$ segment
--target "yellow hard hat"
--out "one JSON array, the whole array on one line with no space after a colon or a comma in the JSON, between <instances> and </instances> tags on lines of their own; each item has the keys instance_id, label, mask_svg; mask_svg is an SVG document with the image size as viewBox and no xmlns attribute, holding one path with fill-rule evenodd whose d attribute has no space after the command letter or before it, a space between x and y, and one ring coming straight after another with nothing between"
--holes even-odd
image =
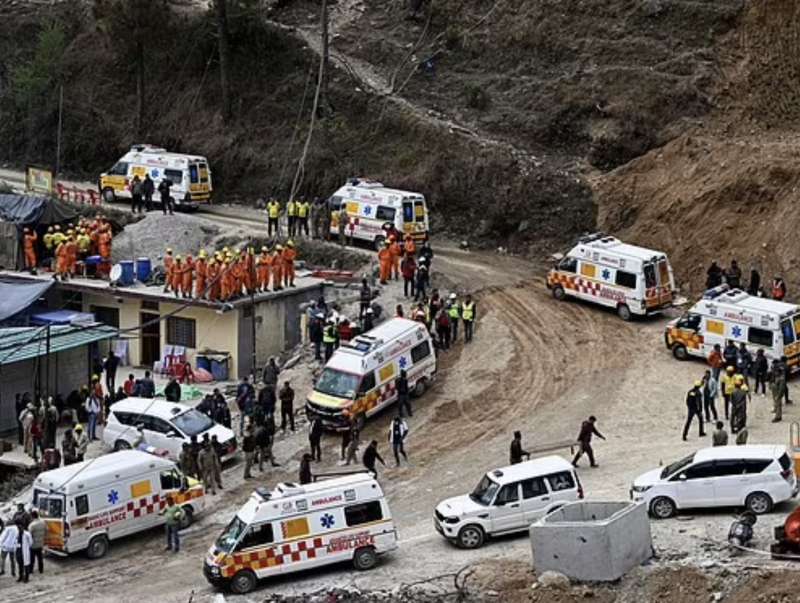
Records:
<instances>
[{"instance_id":1,"label":"yellow hard hat","mask_svg":"<svg viewBox=\"0 0 800 603\"><path fill-rule=\"evenodd\" d=\"M741 390L744 391L749 391L749 389L747 385L743 384L741 387Z\"/></svg>"},{"instance_id":2,"label":"yellow hard hat","mask_svg":"<svg viewBox=\"0 0 800 603\"><path fill-rule=\"evenodd\" d=\"M736 375L735 378L735 382L736 384L740 384L744 383L744 377L741 375Z\"/></svg>"},{"instance_id":3,"label":"yellow hard hat","mask_svg":"<svg viewBox=\"0 0 800 603\"><path fill-rule=\"evenodd\" d=\"M83 431L83 427L81 424L77 424L74 429L77 432L81 432Z\"/></svg>"},{"instance_id":4,"label":"yellow hard hat","mask_svg":"<svg viewBox=\"0 0 800 603\"><path fill-rule=\"evenodd\" d=\"M387 247L390 245L390 241L386 240L388 241L384 241L384 246L388 246Z\"/></svg>"},{"instance_id":5,"label":"yellow hard hat","mask_svg":"<svg viewBox=\"0 0 800 603\"><path fill-rule=\"evenodd\" d=\"M97 374L93 374L92 377L93 382L95 380L99 380L99 376Z\"/></svg>"},{"instance_id":6,"label":"yellow hard hat","mask_svg":"<svg viewBox=\"0 0 800 603\"><path fill-rule=\"evenodd\" d=\"M695 387L701 387L702 385L702 381L698 380L694 382Z\"/></svg>"},{"instance_id":7,"label":"yellow hard hat","mask_svg":"<svg viewBox=\"0 0 800 603\"><path fill-rule=\"evenodd\" d=\"M227 247L228 246L224 247L222 251L224 252L222 253L227 253L229 252L229 248Z\"/></svg>"},{"instance_id":8,"label":"yellow hard hat","mask_svg":"<svg viewBox=\"0 0 800 603\"><path fill-rule=\"evenodd\" d=\"M728 366L726 370L727 370L728 373L733 373L734 371L734 367L730 366Z\"/></svg>"},{"instance_id":9,"label":"yellow hard hat","mask_svg":"<svg viewBox=\"0 0 800 603\"><path fill-rule=\"evenodd\" d=\"M205 257L207 256L207 252L203 249L201 249L198 254L198 257Z\"/></svg>"},{"instance_id":10,"label":"yellow hard hat","mask_svg":"<svg viewBox=\"0 0 800 603\"><path fill-rule=\"evenodd\" d=\"M177 260L181 260L181 255L177 255L175 259Z\"/></svg>"}]
</instances>

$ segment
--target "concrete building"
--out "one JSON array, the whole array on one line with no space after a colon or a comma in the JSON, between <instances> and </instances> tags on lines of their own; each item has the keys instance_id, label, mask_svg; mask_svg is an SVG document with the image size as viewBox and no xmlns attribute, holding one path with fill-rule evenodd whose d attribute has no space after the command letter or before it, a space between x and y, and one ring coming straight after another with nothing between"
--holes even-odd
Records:
<instances>
[{"instance_id":1,"label":"concrete building","mask_svg":"<svg viewBox=\"0 0 800 603\"><path fill-rule=\"evenodd\" d=\"M308 276L298 276L294 288L242 297L225 304L193 299L179 299L157 287L136 283L130 286L112 287L107 281L77 277L67 282L58 282L46 296L50 308L65 308L93 314L97 321L119 329L122 341L126 342L128 363L138 366L151 367L163 358L167 346L181 346L189 362L196 367L196 356L206 350L229 354L229 379L250 373L254 349L257 367L263 366L269 358L301 342L301 305L321 297L324 290L324 280ZM21 273L0 272L1 277L28 280L53 279L48 273L35 276Z\"/></svg>"}]
</instances>

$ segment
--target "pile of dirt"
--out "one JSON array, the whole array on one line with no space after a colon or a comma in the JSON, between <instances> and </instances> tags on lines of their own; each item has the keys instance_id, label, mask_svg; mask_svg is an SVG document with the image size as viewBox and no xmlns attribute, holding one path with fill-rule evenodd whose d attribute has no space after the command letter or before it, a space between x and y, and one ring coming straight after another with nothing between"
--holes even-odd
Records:
<instances>
[{"instance_id":1,"label":"pile of dirt","mask_svg":"<svg viewBox=\"0 0 800 603\"><path fill-rule=\"evenodd\" d=\"M163 216L160 211L146 214L145 218L127 225L121 233L114 238L112 248L112 262L140 257L155 258L162 255L167 248L172 248L175 254L196 254L202 248L210 244L222 230L204 218L183 214L176 214L172 216Z\"/></svg>"}]
</instances>

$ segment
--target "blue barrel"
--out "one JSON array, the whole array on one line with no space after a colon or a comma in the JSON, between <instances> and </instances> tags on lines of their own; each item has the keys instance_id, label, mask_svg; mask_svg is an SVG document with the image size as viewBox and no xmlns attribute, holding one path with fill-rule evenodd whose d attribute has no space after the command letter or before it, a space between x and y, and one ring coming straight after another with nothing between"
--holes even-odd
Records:
<instances>
[{"instance_id":1,"label":"blue barrel","mask_svg":"<svg viewBox=\"0 0 800 603\"><path fill-rule=\"evenodd\" d=\"M149 279L152 270L150 258L142 257L136 259L136 279L141 282L145 282Z\"/></svg>"},{"instance_id":2,"label":"blue barrel","mask_svg":"<svg viewBox=\"0 0 800 603\"><path fill-rule=\"evenodd\" d=\"M197 355L195 357L196 369L202 369L207 371L213 375L211 368L211 360L205 356Z\"/></svg>"},{"instance_id":3,"label":"blue barrel","mask_svg":"<svg viewBox=\"0 0 800 603\"><path fill-rule=\"evenodd\" d=\"M211 373L215 381L226 381L228 378L228 359L226 358L222 360L212 359L211 362Z\"/></svg>"},{"instance_id":4,"label":"blue barrel","mask_svg":"<svg viewBox=\"0 0 800 603\"><path fill-rule=\"evenodd\" d=\"M120 284L125 285L132 285L134 282L134 261L122 260L120 264L122 268L122 275L120 279Z\"/></svg>"}]
</instances>

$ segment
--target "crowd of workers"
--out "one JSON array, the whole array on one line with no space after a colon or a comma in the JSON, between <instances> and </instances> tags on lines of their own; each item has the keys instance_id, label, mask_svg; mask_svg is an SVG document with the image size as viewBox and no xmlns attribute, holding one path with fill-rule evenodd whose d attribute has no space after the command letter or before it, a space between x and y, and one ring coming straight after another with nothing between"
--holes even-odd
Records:
<instances>
[{"instance_id":1,"label":"crowd of workers","mask_svg":"<svg viewBox=\"0 0 800 603\"><path fill-rule=\"evenodd\" d=\"M44 550L47 527L36 509L27 512L23 504L18 504L16 511L10 520L5 522L0 518L0 577L6 574L6 562L8 558L12 577L17 577L17 582L28 582L36 567L41 575L44 570Z\"/></svg>"},{"instance_id":2,"label":"crowd of workers","mask_svg":"<svg viewBox=\"0 0 800 603\"><path fill-rule=\"evenodd\" d=\"M753 265L747 283L743 278L742 271L738 264L737 260L733 259L727 268L723 268L714 260L706 271L706 289L712 289L725 283L732 289L742 289L750 295L770 298L781 302L786 298L787 288L784 279L776 274L767 287L762 282L760 272Z\"/></svg>"},{"instance_id":3,"label":"crowd of workers","mask_svg":"<svg viewBox=\"0 0 800 603\"><path fill-rule=\"evenodd\" d=\"M26 270L34 274L40 266L49 266L56 279L67 280L79 273L86 273L86 269L95 270L101 276L110 270L111 249L113 236L111 225L99 214L93 219L81 218L74 224L49 226L45 234L40 239L36 229L27 226L23 230L23 252Z\"/></svg>"}]
</instances>

